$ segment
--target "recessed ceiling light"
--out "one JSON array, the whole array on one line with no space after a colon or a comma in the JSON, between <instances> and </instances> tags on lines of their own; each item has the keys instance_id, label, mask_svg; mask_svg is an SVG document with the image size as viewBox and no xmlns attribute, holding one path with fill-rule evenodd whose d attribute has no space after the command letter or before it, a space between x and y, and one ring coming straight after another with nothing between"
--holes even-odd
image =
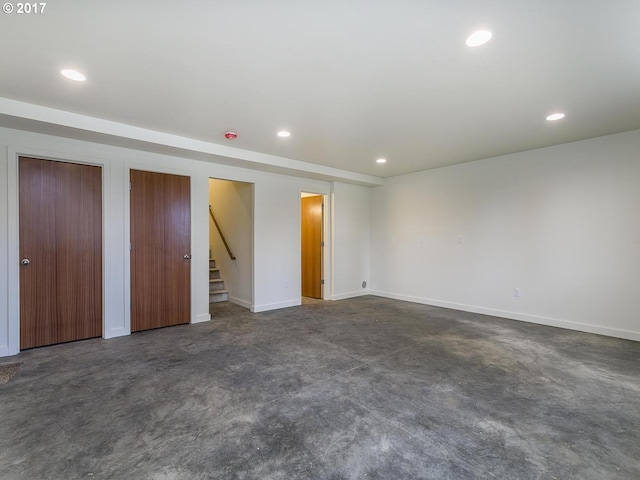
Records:
<instances>
[{"instance_id":1,"label":"recessed ceiling light","mask_svg":"<svg viewBox=\"0 0 640 480\"><path fill-rule=\"evenodd\" d=\"M378 158L376 161L376 163L381 164L383 164L387 162L388 161L384 158Z\"/></svg>"},{"instance_id":2,"label":"recessed ceiling light","mask_svg":"<svg viewBox=\"0 0 640 480\"><path fill-rule=\"evenodd\" d=\"M276 134L280 137L281 137L285 138L290 136L291 135L289 131L286 131L282 130L284 131L280 131Z\"/></svg>"},{"instance_id":3,"label":"recessed ceiling light","mask_svg":"<svg viewBox=\"0 0 640 480\"><path fill-rule=\"evenodd\" d=\"M466 41L466 45L470 47L475 47L480 46L488 42L492 37L492 32L485 30L480 30L475 32L468 37Z\"/></svg>"},{"instance_id":4,"label":"recessed ceiling light","mask_svg":"<svg viewBox=\"0 0 640 480\"><path fill-rule=\"evenodd\" d=\"M61 74L67 78L72 80L81 82L86 80L86 76L81 73L75 70L71 69L63 69L62 71L61 69Z\"/></svg>"},{"instance_id":5,"label":"recessed ceiling light","mask_svg":"<svg viewBox=\"0 0 640 480\"><path fill-rule=\"evenodd\" d=\"M557 112L559 113L554 113L547 116L546 119L548 121L554 121L559 120L565 117L565 114L563 113Z\"/></svg>"}]
</instances>

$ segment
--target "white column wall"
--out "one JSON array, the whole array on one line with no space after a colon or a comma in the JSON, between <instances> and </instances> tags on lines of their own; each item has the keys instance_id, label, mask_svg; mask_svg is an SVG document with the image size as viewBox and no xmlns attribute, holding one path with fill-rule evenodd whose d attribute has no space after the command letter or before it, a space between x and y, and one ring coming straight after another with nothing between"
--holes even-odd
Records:
<instances>
[{"instance_id":1,"label":"white column wall","mask_svg":"<svg viewBox=\"0 0 640 480\"><path fill-rule=\"evenodd\" d=\"M370 242L370 198L371 188L335 182L333 186L333 240L336 246L334 256L333 271L333 292L332 299L336 300L369 294ZM363 282L367 283L366 287L361 286Z\"/></svg>"},{"instance_id":2,"label":"white column wall","mask_svg":"<svg viewBox=\"0 0 640 480\"><path fill-rule=\"evenodd\" d=\"M372 294L632 339L640 339L640 131L634 131L386 179L384 186L372 188L372 249L371 254ZM520 297L514 297L514 289L519 289Z\"/></svg>"},{"instance_id":3,"label":"white column wall","mask_svg":"<svg viewBox=\"0 0 640 480\"><path fill-rule=\"evenodd\" d=\"M15 347L9 348L9 325L8 270L9 253L8 250L8 237L9 233L8 228L9 219L8 202L8 149L6 145L2 145L0 149L0 357L12 354Z\"/></svg>"}]
</instances>

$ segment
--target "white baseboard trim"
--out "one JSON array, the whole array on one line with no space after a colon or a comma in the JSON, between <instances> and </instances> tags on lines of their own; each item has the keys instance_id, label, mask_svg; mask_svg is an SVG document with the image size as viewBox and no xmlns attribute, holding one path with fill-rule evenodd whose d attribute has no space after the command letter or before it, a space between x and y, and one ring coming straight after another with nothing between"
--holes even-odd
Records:
<instances>
[{"instance_id":1,"label":"white baseboard trim","mask_svg":"<svg viewBox=\"0 0 640 480\"><path fill-rule=\"evenodd\" d=\"M211 315L207 313L208 314L202 314L196 315L194 319L190 322L193 324L206 322L211 320Z\"/></svg>"},{"instance_id":2,"label":"white baseboard trim","mask_svg":"<svg viewBox=\"0 0 640 480\"><path fill-rule=\"evenodd\" d=\"M330 299L334 301L352 298L369 295L372 293L368 290L359 290L361 291L357 291L340 294L334 295L332 295Z\"/></svg>"},{"instance_id":3,"label":"white baseboard trim","mask_svg":"<svg viewBox=\"0 0 640 480\"><path fill-rule=\"evenodd\" d=\"M369 294L377 296L416 303L458 310L469 312L494 316L537 324L602 335L636 341L640 341L640 332L631 331L588 324L553 318L489 308L424 298L373 290Z\"/></svg>"},{"instance_id":4,"label":"white baseboard trim","mask_svg":"<svg viewBox=\"0 0 640 480\"><path fill-rule=\"evenodd\" d=\"M130 335L131 333L128 329L122 328L115 328L117 329L112 329L104 332L103 337L105 339L115 338Z\"/></svg>"},{"instance_id":5,"label":"white baseboard trim","mask_svg":"<svg viewBox=\"0 0 640 480\"><path fill-rule=\"evenodd\" d=\"M251 309L252 305L252 303L248 301L234 297L230 296L229 299L230 302L248 309Z\"/></svg>"},{"instance_id":6,"label":"white baseboard trim","mask_svg":"<svg viewBox=\"0 0 640 480\"><path fill-rule=\"evenodd\" d=\"M301 306L301 299L299 298L282 302L270 303L272 304L255 305L250 308L253 313L257 313L267 311L296 306Z\"/></svg>"}]
</instances>

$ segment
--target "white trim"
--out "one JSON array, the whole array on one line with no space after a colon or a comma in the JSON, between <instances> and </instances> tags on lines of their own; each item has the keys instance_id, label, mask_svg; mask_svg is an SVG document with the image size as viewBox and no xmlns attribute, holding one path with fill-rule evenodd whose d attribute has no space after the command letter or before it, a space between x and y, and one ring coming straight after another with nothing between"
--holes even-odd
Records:
<instances>
[{"instance_id":1,"label":"white trim","mask_svg":"<svg viewBox=\"0 0 640 480\"><path fill-rule=\"evenodd\" d=\"M209 314L200 314L195 316L191 323L194 324L207 322L211 320L211 315Z\"/></svg>"},{"instance_id":2,"label":"white trim","mask_svg":"<svg viewBox=\"0 0 640 480\"><path fill-rule=\"evenodd\" d=\"M9 292L10 277L9 276L9 253L8 249L9 223L9 175L8 154L6 148L1 148L0 153L0 192L5 192L0 195L0 245L5 245L4 253L0 257L0 357L8 356L10 354L9 343L9 307L11 299Z\"/></svg>"},{"instance_id":3,"label":"white trim","mask_svg":"<svg viewBox=\"0 0 640 480\"><path fill-rule=\"evenodd\" d=\"M324 204L323 213L323 237L324 247L322 259L323 265L323 278L324 282L322 299L330 299L333 291L333 236L332 232L333 220L333 207L331 191L331 185L328 193L323 194L323 200Z\"/></svg>"},{"instance_id":4,"label":"white trim","mask_svg":"<svg viewBox=\"0 0 640 480\"><path fill-rule=\"evenodd\" d=\"M252 308L252 302L240 299L235 297L229 296L229 300L230 302L243 307L250 309Z\"/></svg>"},{"instance_id":5,"label":"white trim","mask_svg":"<svg viewBox=\"0 0 640 480\"><path fill-rule=\"evenodd\" d=\"M252 308L252 312L255 313L274 310L284 308L292 307L301 305L301 299L288 300L288 301L259 305L254 305Z\"/></svg>"},{"instance_id":6,"label":"white trim","mask_svg":"<svg viewBox=\"0 0 640 480\"><path fill-rule=\"evenodd\" d=\"M329 197L331 201L330 212L331 215L329 223L330 231L330 235L329 240L330 246L332 253L335 245L334 231L335 227L335 185L333 181L330 186L330 192ZM333 285L337 284L336 283L335 276L335 259L333 254L329 260L330 274L329 278L332 288L328 291L330 300L335 300L334 290ZM370 258L369 261L370 264Z\"/></svg>"},{"instance_id":7,"label":"white trim","mask_svg":"<svg viewBox=\"0 0 640 480\"><path fill-rule=\"evenodd\" d=\"M334 301L341 300L363 296L369 295L372 293L368 291L370 290L360 290L362 291L357 291L340 294L331 296L331 300Z\"/></svg>"},{"instance_id":8,"label":"white trim","mask_svg":"<svg viewBox=\"0 0 640 480\"><path fill-rule=\"evenodd\" d=\"M8 340L7 345L8 355L14 355L20 352L19 344L20 316L19 302L20 296L19 284L19 269L19 198L18 159L17 152L19 148L9 145L7 151L7 170L8 216L7 220L8 226L7 267L8 279Z\"/></svg>"},{"instance_id":9,"label":"white trim","mask_svg":"<svg viewBox=\"0 0 640 480\"><path fill-rule=\"evenodd\" d=\"M124 325L123 329L126 333L122 335L131 335L131 242L130 205L131 205L130 174L131 166L124 162L122 173L122 185L124 185L122 218L123 220L123 231L122 246L124 254L123 257L123 275L122 282L124 310L123 315Z\"/></svg>"},{"instance_id":10,"label":"white trim","mask_svg":"<svg viewBox=\"0 0 640 480\"><path fill-rule=\"evenodd\" d=\"M425 298L372 290L369 294L377 296L416 303L453 309L468 312L494 316L537 324L590 333L625 339L637 341L640 341L640 332L630 331L587 324L566 320L494 309L485 307L476 306Z\"/></svg>"}]
</instances>

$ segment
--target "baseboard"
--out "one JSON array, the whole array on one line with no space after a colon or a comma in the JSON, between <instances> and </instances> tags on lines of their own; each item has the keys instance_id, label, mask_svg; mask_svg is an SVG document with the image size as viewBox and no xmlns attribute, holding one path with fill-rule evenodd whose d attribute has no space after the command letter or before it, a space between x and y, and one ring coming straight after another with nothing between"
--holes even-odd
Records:
<instances>
[{"instance_id":1,"label":"baseboard","mask_svg":"<svg viewBox=\"0 0 640 480\"><path fill-rule=\"evenodd\" d=\"M640 341L640 332L631 331L600 326L547 317L476 306L425 298L372 290L370 295L440 307L469 312L494 316L537 324L602 335L636 341Z\"/></svg>"},{"instance_id":2,"label":"baseboard","mask_svg":"<svg viewBox=\"0 0 640 480\"><path fill-rule=\"evenodd\" d=\"M255 305L250 308L253 313L257 313L267 311L296 306L301 306L301 299L299 298L282 302L270 303L272 304Z\"/></svg>"},{"instance_id":3,"label":"baseboard","mask_svg":"<svg viewBox=\"0 0 640 480\"><path fill-rule=\"evenodd\" d=\"M127 336L131 334L130 330L123 328L117 328L115 329L110 329L109 331L105 331L103 334L103 338L106 339L116 338L118 337Z\"/></svg>"},{"instance_id":4,"label":"baseboard","mask_svg":"<svg viewBox=\"0 0 640 480\"><path fill-rule=\"evenodd\" d=\"M360 290L358 291L350 292L341 294L333 295L329 298L333 301L334 301L352 298L369 295L372 293L368 290Z\"/></svg>"},{"instance_id":5,"label":"baseboard","mask_svg":"<svg viewBox=\"0 0 640 480\"><path fill-rule=\"evenodd\" d=\"M211 315L207 313L208 314L202 314L196 315L194 319L190 322L193 324L206 322L211 320Z\"/></svg>"},{"instance_id":6,"label":"baseboard","mask_svg":"<svg viewBox=\"0 0 640 480\"><path fill-rule=\"evenodd\" d=\"M229 300L230 302L248 309L251 309L252 305L252 303L248 301L241 299L235 297L229 296Z\"/></svg>"}]
</instances>

